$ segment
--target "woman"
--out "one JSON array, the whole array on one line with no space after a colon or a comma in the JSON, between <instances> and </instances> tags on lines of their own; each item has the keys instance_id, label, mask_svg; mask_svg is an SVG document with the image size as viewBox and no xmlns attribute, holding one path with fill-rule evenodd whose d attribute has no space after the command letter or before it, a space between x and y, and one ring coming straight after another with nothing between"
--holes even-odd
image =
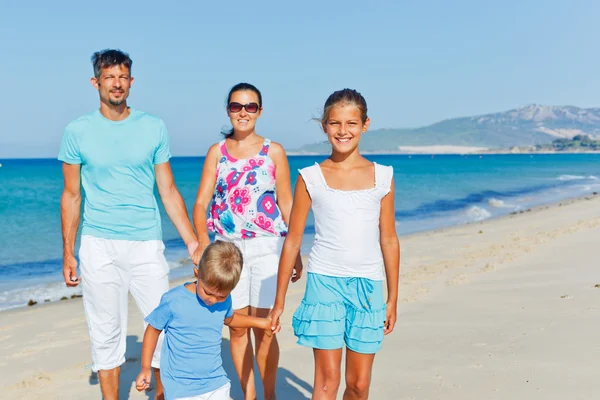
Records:
<instances>
[{"instance_id":1,"label":"woman","mask_svg":"<svg viewBox=\"0 0 600 400\"><path fill-rule=\"evenodd\" d=\"M204 249L209 243L208 230L214 232L217 239L234 242L243 253L244 263L239 283L231 293L234 312L261 317L267 316L273 306L276 293L279 257L287 229L292 202L289 166L285 152L281 145L256 134L255 126L262 113L262 95L256 87L247 83L239 83L230 90L227 100L227 112L233 128L224 134L226 138L208 149L193 215L199 246L192 260L197 264ZM263 383L265 399L274 399L276 378L279 359L279 348L275 336L267 337L263 331L254 330L255 348L254 354L249 329L230 328L230 343L233 362L246 399L256 399L253 365L255 357ZM295 272L292 283L301 277L302 265L299 255L295 264Z\"/></svg>"}]
</instances>

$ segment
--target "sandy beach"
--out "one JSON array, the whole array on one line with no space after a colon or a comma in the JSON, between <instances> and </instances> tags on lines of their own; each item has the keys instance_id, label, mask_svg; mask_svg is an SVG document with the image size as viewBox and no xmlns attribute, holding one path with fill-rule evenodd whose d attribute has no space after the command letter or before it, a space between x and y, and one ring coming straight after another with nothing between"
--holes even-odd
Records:
<instances>
[{"instance_id":1,"label":"sandy beach","mask_svg":"<svg viewBox=\"0 0 600 400\"><path fill-rule=\"evenodd\" d=\"M596 252L600 242L600 196L590 196L493 220L401 238L402 256L399 312L396 330L386 338L383 349L376 358L370 399L436 400L555 399L597 399L600 395L600 340L600 272ZM0 314L0 382L2 399L101 399L97 380L89 367L91 362L88 338L81 299L75 299L7 311ZM313 372L312 352L296 345L291 328L291 315L302 296L304 280L291 287L279 337L281 348L281 363L278 378L278 398L289 400L310 398ZM121 399L153 399L153 392L138 393L132 384L139 370L142 324L136 305L130 302L127 363L122 368ZM240 400L241 396L229 357L227 334L224 330L223 359L233 384L232 398Z\"/></svg>"}]
</instances>

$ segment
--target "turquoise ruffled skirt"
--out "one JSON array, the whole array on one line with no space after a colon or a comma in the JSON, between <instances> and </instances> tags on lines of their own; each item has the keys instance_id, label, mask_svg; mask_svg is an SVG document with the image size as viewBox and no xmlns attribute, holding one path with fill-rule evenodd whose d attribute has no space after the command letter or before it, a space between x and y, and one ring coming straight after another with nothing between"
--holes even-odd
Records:
<instances>
[{"instance_id":1,"label":"turquoise ruffled skirt","mask_svg":"<svg viewBox=\"0 0 600 400\"><path fill-rule=\"evenodd\" d=\"M331 350L346 347L355 352L367 354L373 354L380 350L384 335L384 324L386 317L386 306L383 299L383 282L362 278L334 277L308 272L305 296L294 314L292 323L294 331L300 345L320 349Z\"/></svg>"}]
</instances>

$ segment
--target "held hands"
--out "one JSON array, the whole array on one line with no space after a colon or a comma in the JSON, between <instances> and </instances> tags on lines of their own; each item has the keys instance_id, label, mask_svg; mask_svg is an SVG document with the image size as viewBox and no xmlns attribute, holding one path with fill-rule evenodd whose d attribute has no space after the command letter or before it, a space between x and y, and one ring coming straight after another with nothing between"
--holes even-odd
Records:
<instances>
[{"instance_id":1,"label":"held hands","mask_svg":"<svg viewBox=\"0 0 600 400\"><path fill-rule=\"evenodd\" d=\"M73 256L64 256L63 261L63 275L65 283L69 287L76 287L80 282L80 277L78 277L76 269L78 264L76 258Z\"/></svg>"},{"instance_id":2,"label":"held hands","mask_svg":"<svg viewBox=\"0 0 600 400\"><path fill-rule=\"evenodd\" d=\"M150 369L142 369L142 370L136 379L136 389L141 392L149 388L151 380L151 374Z\"/></svg>"},{"instance_id":3,"label":"held hands","mask_svg":"<svg viewBox=\"0 0 600 400\"><path fill-rule=\"evenodd\" d=\"M188 253L194 264L194 265L198 265L201 256L204 249L205 248L199 249L203 246L200 246L198 241L194 241L187 244Z\"/></svg>"},{"instance_id":4,"label":"held hands","mask_svg":"<svg viewBox=\"0 0 600 400\"><path fill-rule=\"evenodd\" d=\"M264 324L263 328L265 332L265 335L270 336L268 337L272 336L277 333L281 330L279 319L274 320L271 315L270 313L268 316L264 318Z\"/></svg>"},{"instance_id":5,"label":"held hands","mask_svg":"<svg viewBox=\"0 0 600 400\"><path fill-rule=\"evenodd\" d=\"M393 301L388 301L386 304L386 319L384 322L384 335L387 335L392 332L395 326L397 314L397 302Z\"/></svg>"},{"instance_id":6,"label":"held hands","mask_svg":"<svg viewBox=\"0 0 600 400\"><path fill-rule=\"evenodd\" d=\"M280 332L281 328L280 321L280 317L282 314L284 309L283 306L281 306L275 305L271 311L267 316L266 318L269 322L269 328L273 333L277 333Z\"/></svg>"}]
</instances>

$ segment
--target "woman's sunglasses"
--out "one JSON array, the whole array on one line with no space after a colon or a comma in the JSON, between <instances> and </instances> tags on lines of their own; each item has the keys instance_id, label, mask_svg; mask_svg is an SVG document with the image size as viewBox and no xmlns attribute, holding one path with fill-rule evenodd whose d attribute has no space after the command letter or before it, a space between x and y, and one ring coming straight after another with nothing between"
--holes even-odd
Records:
<instances>
[{"instance_id":1,"label":"woman's sunglasses","mask_svg":"<svg viewBox=\"0 0 600 400\"><path fill-rule=\"evenodd\" d=\"M251 103L246 104L242 104L237 102L231 102L228 106L228 110L231 112L235 113L239 112L244 108L249 113L257 113L259 109L260 108L258 104L253 102Z\"/></svg>"}]
</instances>

